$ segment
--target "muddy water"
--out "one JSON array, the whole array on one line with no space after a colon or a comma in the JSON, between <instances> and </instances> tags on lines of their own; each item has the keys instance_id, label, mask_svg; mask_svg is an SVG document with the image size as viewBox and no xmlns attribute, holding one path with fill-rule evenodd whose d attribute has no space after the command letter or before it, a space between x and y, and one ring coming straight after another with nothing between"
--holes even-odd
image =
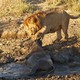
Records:
<instances>
[{"instance_id":1,"label":"muddy water","mask_svg":"<svg viewBox=\"0 0 80 80\"><path fill-rule=\"evenodd\" d=\"M7 77L5 78L9 77L7 78L13 78L22 77L26 74L28 74L27 73L29 69L27 69L27 66L23 64L9 63L11 64L7 64L5 65L0 67L0 77ZM28 75L26 75L26 76L27 76Z\"/></svg>"},{"instance_id":2,"label":"muddy water","mask_svg":"<svg viewBox=\"0 0 80 80\"><path fill-rule=\"evenodd\" d=\"M29 67L27 65L20 63L13 63L7 64L3 66L0 67L0 77L9 78L30 78L40 76L44 74L45 75L49 75L47 73L55 75L67 75L75 73L80 73L80 68L80 63L76 63L78 62L74 63L74 66L70 67L69 65L57 64L55 64L55 70L49 73L50 72L45 72L41 73L39 72L38 74L38 72L31 76L28 76L28 74L30 71ZM79 64L79 65L77 65L75 64Z\"/></svg>"}]
</instances>

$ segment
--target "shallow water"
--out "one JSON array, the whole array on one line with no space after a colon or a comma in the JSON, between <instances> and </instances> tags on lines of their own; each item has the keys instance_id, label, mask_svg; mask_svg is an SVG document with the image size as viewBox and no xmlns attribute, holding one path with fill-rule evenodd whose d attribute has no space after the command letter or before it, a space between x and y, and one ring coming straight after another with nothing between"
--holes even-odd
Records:
<instances>
[{"instance_id":1,"label":"shallow water","mask_svg":"<svg viewBox=\"0 0 80 80\"><path fill-rule=\"evenodd\" d=\"M30 72L30 68L25 64L21 63L12 63L6 64L0 67L0 77L3 78L1 77L8 78L28 78L41 76L42 74L46 75L50 74L57 75L67 75L75 73L80 73L80 65L78 65L76 66L75 64L80 64L80 63L76 63L76 61L74 65L74 62L73 65L65 64L67 65L59 64L54 64L55 68L55 70L49 73L50 72L40 72L42 73L38 72L31 76L28 76L29 72Z\"/></svg>"}]
</instances>

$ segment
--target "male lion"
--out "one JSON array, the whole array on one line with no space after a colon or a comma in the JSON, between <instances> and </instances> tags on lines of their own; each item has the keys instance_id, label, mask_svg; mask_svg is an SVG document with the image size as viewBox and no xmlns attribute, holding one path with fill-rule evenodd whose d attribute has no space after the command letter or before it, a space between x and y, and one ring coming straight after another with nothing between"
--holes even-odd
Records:
<instances>
[{"instance_id":1,"label":"male lion","mask_svg":"<svg viewBox=\"0 0 80 80\"><path fill-rule=\"evenodd\" d=\"M32 37L33 34L37 40L39 37L43 37L44 35L45 34L55 32L57 32L57 39L58 41L61 40L62 36L61 35L61 30L62 28L64 35L65 33L65 39L68 39L68 31L67 33L68 29L69 20L72 19L78 19L76 18L80 17L80 15L76 16L69 15L66 11L60 9L56 9L55 7L55 9L42 12L39 12L34 14L30 16L24 20L23 25L25 29L28 34L28 35Z\"/></svg>"}]
</instances>

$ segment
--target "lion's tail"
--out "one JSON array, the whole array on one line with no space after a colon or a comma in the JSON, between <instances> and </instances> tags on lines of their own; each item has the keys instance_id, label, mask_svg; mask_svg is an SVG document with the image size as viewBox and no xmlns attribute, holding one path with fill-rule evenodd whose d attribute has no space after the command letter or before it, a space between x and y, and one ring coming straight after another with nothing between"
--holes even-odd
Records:
<instances>
[{"instance_id":1,"label":"lion's tail","mask_svg":"<svg viewBox=\"0 0 80 80\"><path fill-rule=\"evenodd\" d=\"M71 19L76 19L80 17L80 14L76 16L70 15L69 15Z\"/></svg>"}]
</instances>

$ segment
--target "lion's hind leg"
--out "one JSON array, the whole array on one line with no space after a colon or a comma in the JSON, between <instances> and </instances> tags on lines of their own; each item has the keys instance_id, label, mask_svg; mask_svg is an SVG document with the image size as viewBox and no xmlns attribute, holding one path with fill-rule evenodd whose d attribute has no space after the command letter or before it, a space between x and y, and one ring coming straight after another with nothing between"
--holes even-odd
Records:
<instances>
[{"instance_id":1,"label":"lion's hind leg","mask_svg":"<svg viewBox=\"0 0 80 80\"><path fill-rule=\"evenodd\" d=\"M67 40L68 40L68 25L67 27L63 27L63 32L65 36L64 38Z\"/></svg>"},{"instance_id":2,"label":"lion's hind leg","mask_svg":"<svg viewBox=\"0 0 80 80\"><path fill-rule=\"evenodd\" d=\"M56 41L60 41L62 38L61 34L61 30L60 28L57 32L57 37Z\"/></svg>"},{"instance_id":3,"label":"lion's hind leg","mask_svg":"<svg viewBox=\"0 0 80 80\"><path fill-rule=\"evenodd\" d=\"M65 19L63 23L62 22L62 27L64 35L65 35L65 38L68 42L68 31L69 19Z\"/></svg>"}]
</instances>

